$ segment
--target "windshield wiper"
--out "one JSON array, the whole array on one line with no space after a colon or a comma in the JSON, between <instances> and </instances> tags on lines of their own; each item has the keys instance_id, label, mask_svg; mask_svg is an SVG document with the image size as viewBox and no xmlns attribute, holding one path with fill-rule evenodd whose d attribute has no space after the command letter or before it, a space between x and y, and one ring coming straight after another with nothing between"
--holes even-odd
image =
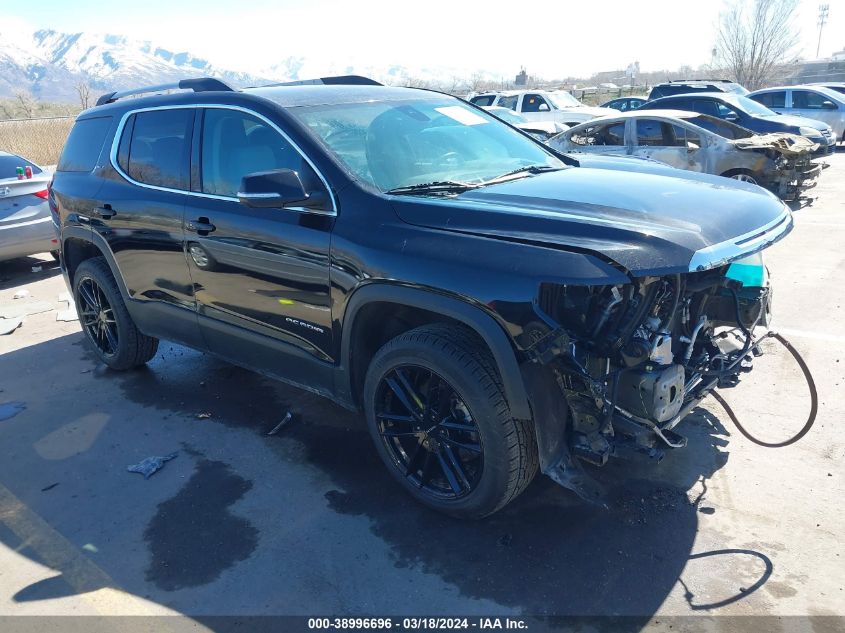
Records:
<instances>
[{"instance_id":1,"label":"windshield wiper","mask_svg":"<svg viewBox=\"0 0 845 633\"><path fill-rule=\"evenodd\" d=\"M459 193L479 187L481 185L455 181L435 181L435 182L415 184L397 187L384 192L393 195L407 195L431 193Z\"/></svg>"},{"instance_id":2,"label":"windshield wiper","mask_svg":"<svg viewBox=\"0 0 845 633\"><path fill-rule=\"evenodd\" d=\"M487 180L482 183L484 185L494 184L524 176L537 174L561 170L563 168L546 165L531 165L518 168L491 179Z\"/></svg>"}]
</instances>

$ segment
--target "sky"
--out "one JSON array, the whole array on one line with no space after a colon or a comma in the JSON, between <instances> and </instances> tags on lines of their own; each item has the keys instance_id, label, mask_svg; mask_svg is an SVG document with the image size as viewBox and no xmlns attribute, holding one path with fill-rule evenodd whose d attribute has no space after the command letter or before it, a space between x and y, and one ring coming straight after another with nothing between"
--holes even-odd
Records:
<instances>
[{"instance_id":1,"label":"sky","mask_svg":"<svg viewBox=\"0 0 845 633\"><path fill-rule=\"evenodd\" d=\"M572 76L586 77L595 72L622 68L638 60L642 70L674 69L684 65L695 67L710 61L719 14L727 0L534 0L530 2L462 0L411 2L396 0L147 0L127 2L119 0L40 0L36 2L0 0L0 27L4 32L48 28L65 32L105 32L153 42L174 51L187 51L224 68L254 72L288 56L302 56L315 61L344 60L361 66L395 64L416 68L450 67L466 73L481 69L509 78L523 66L530 74L548 79ZM820 0L830 4L830 16L822 38L821 57L845 48L845 0ZM814 59L818 34L816 25L819 0L801 0L795 23L802 33L801 54Z\"/></svg>"}]
</instances>

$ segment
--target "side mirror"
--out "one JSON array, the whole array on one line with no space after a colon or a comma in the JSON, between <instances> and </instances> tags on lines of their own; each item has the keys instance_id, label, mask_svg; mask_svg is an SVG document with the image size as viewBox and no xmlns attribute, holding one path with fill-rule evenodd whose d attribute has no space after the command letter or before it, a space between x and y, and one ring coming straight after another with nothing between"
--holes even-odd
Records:
<instances>
[{"instance_id":1,"label":"side mirror","mask_svg":"<svg viewBox=\"0 0 845 633\"><path fill-rule=\"evenodd\" d=\"M823 109L832 110L837 110L838 106L834 103L832 101L826 100L822 102L822 107Z\"/></svg>"},{"instance_id":2,"label":"side mirror","mask_svg":"<svg viewBox=\"0 0 845 633\"><path fill-rule=\"evenodd\" d=\"M550 109L548 105L544 103L542 104L540 104L538 108L538 111L542 112L546 112L550 111Z\"/></svg>"},{"instance_id":3,"label":"side mirror","mask_svg":"<svg viewBox=\"0 0 845 633\"><path fill-rule=\"evenodd\" d=\"M698 149L699 149L699 145L690 141L687 141L686 145L687 149L688 152L692 152Z\"/></svg>"},{"instance_id":4,"label":"side mirror","mask_svg":"<svg viewBox=\"0 0 845 633\"><path fill-rule=\"evenodd\" d=\"M246 206L257 208L278 208L298 202L305 202L309 197L305 190L298 173L289 169L280 169L271 171L259 172L246 175L242 178L238 194L239 201Z\"/></svg>"}]
</instances>

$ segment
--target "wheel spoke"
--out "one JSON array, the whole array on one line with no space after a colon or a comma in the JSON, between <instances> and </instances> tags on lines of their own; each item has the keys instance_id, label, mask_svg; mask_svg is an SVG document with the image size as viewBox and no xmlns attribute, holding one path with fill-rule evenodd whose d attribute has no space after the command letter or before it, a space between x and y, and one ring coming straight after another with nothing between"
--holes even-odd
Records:
<instances>
[{"instance_id":1,"label":"wheel spoke","mask_svg":"<svg viewBox=\"0 0 845 633\"><path fill-rule=\"evenodd\" d=\"M104 323L103 328L105 336L108 341L110 348L111 353L115 353L117 349L117 338L111 327L110 327Z\"/></svg>"},{"instance_id":2,"label":"wheel spoke","mask_svg":"<svg viewBox=\"0 0 845 633\"><path fill-rule=\"evenodd\" d=\"M440 422L439 426L443 428L457 430L455 431L473 432L477 432L475 425L470 423L471 424L462 423L458 422L451 417L449 417Z\"/></svg>"},{"instance_id":3,"label":"wheel spoke","mask_svg":"<svg viewBox=\"0 0 845 633\"><path fill-rule=\"evenodd\" d=\"M419 398L414 392L411 386L398 368L393 372L399 380L390 377L386 378L386 381L401 403L417 420L421 417L423 408L422 403Z\"/></svg>"},{"instance_id":4,"label":"wheel spoke","mask_svg":"<svg viewBox=\"0 0 845 633\"><path fill-rule=\"evenodd\" d=\"M447 445L448 446L443 446L443 452L445 452L447 459L453 468L462 486L468 489L470 484L463 467L460 461L455 454L451 447Z\"/></svg>"},{"instance_id":5,"label":"wheel spoke","mask_svg":"<svg viewBox=\"0 0 845 633\"><path fill-rule=\"evenodd\" d=\"M459 442L451 438L443 437L442 440L452 446L469 451L477 453L481 453L482 451L480 444L475 443L471 443Z\"/></svg>"},{"instance_id":6,"label":"wheel spoke","mask_svg":"<svg viewBox=\"0 0 845 633\"><path fill-rule=\"evenodd\" d=\"M385 420L396 423L414 424L415 419L413 416L409 416L390 413L377 413L376 417L380 419Z\"/></svg>"},{"instance_id":7,"label":"wheel spoke","mask_svg":"<svg viewBox=\"0 0 845 633\"><path fill-rule=\"evenodd\" d=\"M94 297L89 288L87 288L84 281L79 287L79 292L85 302L89 308L92 308L96 313L97 309L96 301Z\"/></svg>"},{"instance_id":8,"label":"wheel spoke","mask_svg":"<svg viewBox=\"0 0 845 633\"><path fill-rule=\"evenodd\" d=\"M436 455L440 464L442 471L448 482L450 487L455 494L460 494L461 488L451 466L441 452L437 452Z\"/></svg>"}]
</instances>

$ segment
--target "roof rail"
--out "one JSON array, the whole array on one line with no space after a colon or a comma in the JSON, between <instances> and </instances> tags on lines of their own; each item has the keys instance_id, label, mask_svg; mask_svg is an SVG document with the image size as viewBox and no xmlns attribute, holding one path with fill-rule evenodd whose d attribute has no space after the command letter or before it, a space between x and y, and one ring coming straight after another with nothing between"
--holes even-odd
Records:
<instances>
[{"instance_id":1,"label":"roof rail","mask_svg":"<svg viewBox=\"0 0 845 633\"><path fill-rule=\"evenodd\" d=\"M177 82L157 85L122 91L117 91L105 94L99 97L96 104L98 106L114 102L124 97L148 93L152 93L178 89L187 90L192 90L195 92L218 91L234 91L235 89L221 80L214 78L204 77L200 78L184 79Z\"/></svg>"},{"instance_id":2,"label":"roof rail","mask_svg":"<svg viewBox=\"0 0 845 633\"><path fill-rule=\"evenodd\" d=\"M667 83L687 83L694 82L729 83L733 83L730 79L697 78L695 79L681 79L671 80Z\"/></svg>"},{"instance_id":3,"label":"roof rail","mask_svg":"<svg viewBox=\"0 0 845 633\"><path fill-rule=\"evenodd\" d=\"M277 83L269 84L266 87L309 85L363 85L382 86L382 84L370 78L358 75L344 75L342 76L334 76Z\"/></svg>"}]
</instances>

